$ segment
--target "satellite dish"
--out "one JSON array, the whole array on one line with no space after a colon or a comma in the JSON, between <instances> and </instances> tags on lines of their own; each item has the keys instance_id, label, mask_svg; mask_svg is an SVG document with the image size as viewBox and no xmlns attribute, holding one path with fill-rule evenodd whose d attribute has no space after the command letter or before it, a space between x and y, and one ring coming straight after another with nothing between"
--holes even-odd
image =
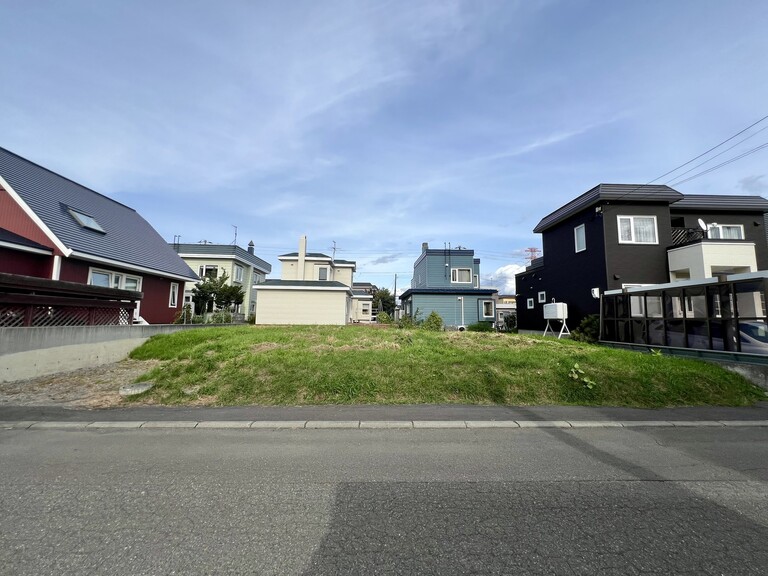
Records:
<instances>
[{"instance_id":1,"label":"satellite dish","mask_svg":"<svg viewBox=\"0 0 768 576\"><path fill-rule=\"evenodd\" d=\"M706 224L703 219L699 218L698 220L698 224L700 228L704 231L707 231L708 229L707 225Z\"/></svg>"}]
</instances>

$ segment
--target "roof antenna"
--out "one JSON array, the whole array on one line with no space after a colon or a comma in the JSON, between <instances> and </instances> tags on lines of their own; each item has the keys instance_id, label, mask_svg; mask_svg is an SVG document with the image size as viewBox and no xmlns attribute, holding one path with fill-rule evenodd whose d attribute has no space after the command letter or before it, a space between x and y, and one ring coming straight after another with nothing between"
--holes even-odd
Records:
<instances>
[{"instance_id":1,"label":"roof antenna","mask_svg":"<svg viewBox=\"0 0 768 576\"><path fill-rule=\"evenodd\" d=\"M235 231L234 234L234 238L233 245L237 245L237 234L238 228L236 225L232 225Z\"/></svg>"}]
</instances>

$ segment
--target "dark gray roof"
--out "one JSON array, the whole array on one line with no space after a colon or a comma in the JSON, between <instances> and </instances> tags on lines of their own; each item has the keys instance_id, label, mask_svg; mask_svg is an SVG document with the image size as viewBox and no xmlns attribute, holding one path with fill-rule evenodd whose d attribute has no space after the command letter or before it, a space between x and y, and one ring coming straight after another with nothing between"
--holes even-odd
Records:
<instances>
[{"instance_id":1,"label":"dark gray roof","mask_svg":"<svg viewBox=\"0 0 768 576\"><path fill-rule=\"evenodd\" d=\"M236 257L267 273L271 273L272 265L244 249L235 245L184 243L170 245L180 256L191 255L205 255L213 258L222 256L227 257L231 256Z\"/></svg>"},{"instance_id":2,"label":"dark gray roof","mask_svg":"<svg viewBox=\"0 0 768 576\"><path fill-rule=\"evenodd\" d=\"M52 253L52 250L48 247L18 235L2 228L0 228L0 242L3 242L47 251Z\"/></svg>"},{"instance_id":3,"label":"dark gray roof","mask_svg":"<svg viewBox=\"0 0 768 576\"><path fill-rule=\"evenodd\" d=\"M163 275L197 279L197 276L154 229L151 225L134 210L124 205L23 158L0 147L0 174L12 188L66 248L83 254L149 269ZM69 212L69 207L92 217L105 232L100 232L82 227Z\"/></svg>"},{"instance_id":4,"label":"dark gray roof","mask_svg":"<svg viewBox=\"0 0 768 576\"><path fill-rule=\"evenodd\" d=\"M472 289L450 288L412 288L407 290L400 295L400 300L407 298L413 294L444 294L453 295L486 296L490 296L497 293L498 289Z\"/></svg>"},{"instance_id":5,"label":"dark gray roof","mask_svg":"<svg viewBox=\"0 0 768 576\"><path fill-rule=\"evenodd\" d=\"M535 234L544 231L592 205L605 201L623 201L635 203L640 202L661 202L672 203L683 198L682 194L665 185L612 184L600 184L556 210L542 219L534 229Z\"/></svg>"},{"instance_id":6,"label":"dark gray roof","mask_svg":"<svg viewBox=\"0 0 768 576\"><path fill-rule=\"evenodd\" d=\"M256 285L255 286L257 289L261 287L300 287L323 288L344 288L350 291L350 287L338 281L315 281L285 280L269 279L264 282Z\"/></svg>"},{"instance_id":7,"label":"dark gray roof","mask_svg":"<svg viewBox=\"0 0 768 576\"><path fill-rule=\"evenodd\" d=\"M748 195L709 195L687 194L681 199L674 203L670 206L670 210L674 211L679 210L697 210L727 212L731 211L736 212L748 212L752 211L761 212L768 212L768 200L760 196Z\"/></svg>"},{"instance_id":8,"label":"dark gray roof","mask_svg":"<svg viewBox=\"0 0 768 576\"><path fill-rule=\"evenodd\" d=\"M308 258L320 258L331 259L331 257L325 254L321 253L307 253L304 255ZM278 258L298 257L298 252L293 252L278 256Z\"/></svg>"}]
</instances>

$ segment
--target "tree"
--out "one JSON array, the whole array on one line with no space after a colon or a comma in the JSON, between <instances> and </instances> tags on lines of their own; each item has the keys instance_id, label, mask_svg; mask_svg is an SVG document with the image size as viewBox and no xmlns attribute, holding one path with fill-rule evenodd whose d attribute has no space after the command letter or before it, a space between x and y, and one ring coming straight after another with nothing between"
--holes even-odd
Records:
<instances>
[{"instance_id":1,"label":"tree","mask_svg":"<svg viewBox=\"0 0 768 576\"><path fill-rule=\"evenodd\" d=\"M387 288L382 288L377 291L373 297L373 310L379 311L383 311L392 316L394 315L395 305L395 298Z\"/></svg>"},{"instance_id":2,"label":"tree","mask_svg":"<svg viewBox=\"0 0 768 576\"><path fill-rule=\"evenodd\" d=\"M207 276L200 282L196 283L193 289L193 301L199 314L203 314L212 311L214 302L219 309L227 309L239 298L239 303L243 302L244 294L239 286L229 286L225 283L229 280L225 271L220 277L214 278Z\"/></svg>"}]
</instances>

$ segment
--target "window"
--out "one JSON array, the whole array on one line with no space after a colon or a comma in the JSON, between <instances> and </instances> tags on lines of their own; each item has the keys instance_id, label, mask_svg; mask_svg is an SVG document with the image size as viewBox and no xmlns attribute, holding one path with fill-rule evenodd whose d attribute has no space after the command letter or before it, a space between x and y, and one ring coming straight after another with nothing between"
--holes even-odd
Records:
<instances>
[{"instance_id":1,"label":"window","mask_svg":"<svg viewBox=\"0 0 768 576\"><path fill-rule=\"evenodd\" d=\"M451 283L472 283L472 273L471 269L467 268L453 268L451 271Z\"/></svg>"},{"instance_id":2,"label":"window","mask_svg":"<svg viewBox=\"0 0 768 576\"><path fill-rule=\"evenodd\" d=\"M318 280L322 281L326 281L329 279L328 276L328 268L326 267L318 267Z\"/></svg>"},{"instance_id":3,"label":"window","mask_svg":"<svg viewBox=\"0 0 768 576\"><path fill-rule=\"evenodd\" d=\"M142 278L130 276L110 271L91 268L89 271L88 285L141 292ZM139 315L139 310L141 302L137 300L133 318L138 319Z\"/></svg>"},{"instance_id":4,"label":"window","mask_svg":"<svg viewBox=\"0 0 768 576\"><path fill-rule=\"evenodd\" d=\"M582 224L574 228L575 252L580 252L586 250L585 225Z\"/></svg>"},{"instance_id":5,"label":"window","mask_svg":"<svg viewBox=\"0 0 768 576\"><path fill-rule=\"evenodd\" d=\"M473 282L474 288L479 288L479 277L478 275L474 275L474 284Z\"/></svg>"},{"instance_id":6,"label":"window","mask_svg":"<svg viewBox=\"0 0 768 576\"><path fill-rule=\"evenodd\" d=\"M727 239L744 240L744 229L742 225L721 225L712 223L708 225L708 238L713 239Z\"/></svg>"},{"instance_id":7,"label":"window","mask_svg":"<svg viewBox=\"0 0 768 576\"><path fill-rule=\"evenodd\" d=\"M362 305L362 314L368 316L366 315L370 315L370 308L368 304L367 303Z\"/></svg>"},{"instance_id":8,"label":"window","mask_svg":"<svg viewBox=\"0 0 768 576\"><path fill-rule=\"evenodd\" d=\"M539 292L538 293L538 303L545 303L546 301L546 293L545 291L541 291Z\"/></svg>"},{"instance_id":9,"label":"window","mask_svg":"<svg viewBox=\"0 0 768 576\"><path fill-rule=\"evenodd\" d=\"M78 224L84 228L90 229L98 232L105 233L105 231L92 216L86 214L82 212L69 207L68 210L70 214L75 220Z\"/></svg>"},{"instance_id":10,"label":"window","mask_svg":"<svg viewBox=\"0 0 768 576\"><path fill-rule=\"evenodd\" d=\"M170 283L169 308L176 308L178 299L178 290L179 286L178 283Z\"/></svg>"},{"instance_id":11,"label":"window","mask_svg":"<svg viewBox=\"0 0 768 576\"><path fill-rule=\"evenodd\" d=\"M218 274L218 267L215 265L201 265L199 267L198 276L202 279L208 278L213 279L217 278Z\"/></svg>"},{"instance_id":12,"label":"window","mask_svg":"<svg viewBox=\"0 0 768 576\"><path fill-rule=\"evenodd\" d=\"M619 243L644 244L658 244L657 235L657 225L655 216L618 216Z\"/></svg>"},{"instance_id":13,"label":"window","mask_svg":"<svg viewBox=\"0 0 768 576\"><path fill-rule=\"evenodd\" d=\"M493 301L483 301L483 318L494 318L494 312Z\"/></svg>"},{"instance_id":14,"label":"window","mask_svg":"<svg viewBox=\"0 0 768 576\"><path fill-rule=\"evenodd\" d=\"M534 299L532 298L528 298L527 301L527 309L533 309L534 307Z\"/></svg>"},{"instance_id":15,"label":"window","mask_svg":"<svg viewBox=\"0 0 768 576\"><path fill-rule=\"evenodd\" d=\"M243 280L244 270L242 266L236 265L234 267L234 281L237 282L242 282Z\"/></svg>"},{"instance_id":16,"label":"window","mask_svg":"<svg viewBox=\"0 0 768 576\"><path fill-rule=\"evenodd\" d=\"M141 277L126 276L126 275L105 270L94 269L92 268L89 274L88 284L95 286L120 289L124 290L141 291Z\"/></svg>"}]
</instances>

